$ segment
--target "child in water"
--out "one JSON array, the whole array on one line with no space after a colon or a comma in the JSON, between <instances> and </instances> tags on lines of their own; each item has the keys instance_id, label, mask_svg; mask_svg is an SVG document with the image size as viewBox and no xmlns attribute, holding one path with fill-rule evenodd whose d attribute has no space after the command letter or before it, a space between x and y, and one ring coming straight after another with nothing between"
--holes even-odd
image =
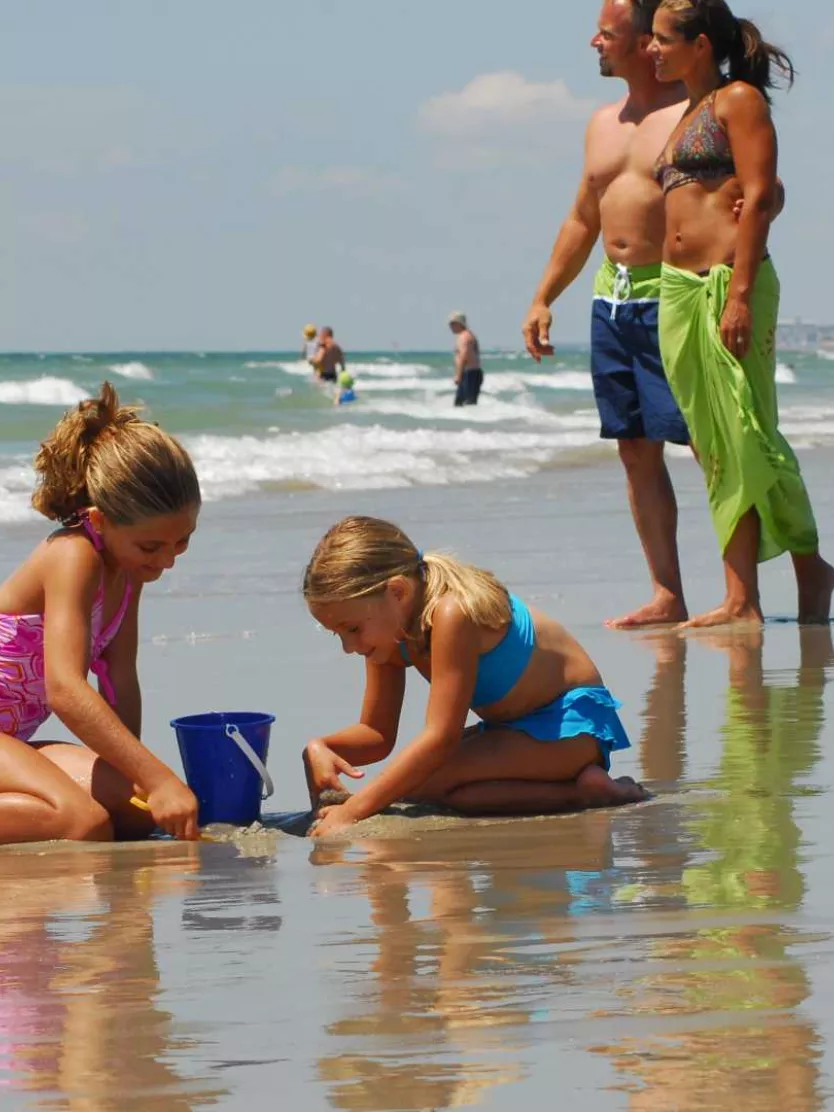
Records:
<instances>
[{"instance_id":1,"label":"child in water","mask_svg":"<svg viewBox=\"0 0 834 1112\"><path fill-rule=\"evenodd\" d=\"M468 814L533 814L641 801L647 793L629 777L614 781L608 774L611 752L631 746L617 713L618 703L607 690L593 661L561 625L518 600L489 572L434 552L423 554L397 526L371 517L348 517L333 527L319 543L305 572L303 593L313 618L340 638L344 651L365 657L366 683L360 723L311 741L303 754L313 807L324 789L341 788L340 775L362 778L357 766L384 760L395 747L408 667L413 665L431 684L425 727L375 779L339 805L319 810L313 837L333 834L403 798L442 804ZM464 728L470 708L483 720L480 726Z\"/></svg>"},{"instance_id":2,"label":"child in water","mask_svg":"<svg viewBox=\"0 0 834 1112\"><path fill-rule=\"evenodd\" d=\"M121 406L113 386L105 382L98 398L89 399L65 415L37 453L34 464L38 482L32 501L39 513L61 524L0 587L0 844L56 839L91 840L147 836L156 825L178 838L197 838L197 800L187 786L141 742L141 696L137 673L138 611L143 585L157 580L187 548L200 511L201 495L193 464L181 445L155 425L142 420L135 409ZM82 741L82 746L29 739L52 712ZM137 792L147 797L147 813L129 802ZM89 670L98 677L98 692L87 682Z\"/></svg>"},{"instance_id":3,"label":"child in water","mask_svg":"<svg viewBox=\"0 0 834 1112\"><path fill-rule=\"evenodd\" d=\"M348 370L344 370L338 375L337 384L336 404L340 405L350 403L356 401L355 384L355 380Z\"/></svg>"}]
</instances>

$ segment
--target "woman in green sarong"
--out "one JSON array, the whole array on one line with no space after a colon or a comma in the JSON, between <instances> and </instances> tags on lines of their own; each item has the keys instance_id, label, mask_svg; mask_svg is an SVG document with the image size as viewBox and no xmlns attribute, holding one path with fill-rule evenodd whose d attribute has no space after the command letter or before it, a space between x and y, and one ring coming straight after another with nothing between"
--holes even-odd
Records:
<instances>
[{"instance_id":1,"label":"woman in green sarong","mask_svg":"<svg viewBox=\"0 0 834 1112\"><path fill-rule=\"evenodd\" d=\"M736 19L724 0L661 0L654 19L652 49L659 80L684 82L691 102L657 164L656 173L666 198L666 235L660 297L660 344L666 373L689 428L692 443L705 474L711 513L725 564L726 598L718 608L692 620L688 626L712 626L740 620L763 621L758 588L758 563L790 551L796 572L800 622L823 622L829 619L834 571L820 556L815 520L796 457L779 431L775 378L775 337L779 299L779 282L767 251L767 238L777 196L777 143L768 105L775 69L792 81L795 72L787 55L764 41L752 22ZM740 218L733 214L738 201L744 201Z\"/></svg>"}]
</instances>

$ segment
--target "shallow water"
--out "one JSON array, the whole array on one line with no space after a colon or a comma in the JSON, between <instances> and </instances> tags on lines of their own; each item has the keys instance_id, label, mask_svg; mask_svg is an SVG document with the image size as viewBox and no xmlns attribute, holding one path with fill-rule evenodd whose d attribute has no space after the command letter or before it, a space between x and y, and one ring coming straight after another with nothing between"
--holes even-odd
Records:
<instances>
[{"instance_id":1,"label":"shallow water","mask_svg":"<svg viewBox=\"0 0 834 1112\"><path fill-rule=\"evenodd\" d=\"M744 1109L806 1112L831 1107L834 964L831 850L831 630L775 625L762 634L620 637L615 651L646 666L635 766L657 794L647 805L579 815L497 822L398 816L375 818L353 839L317 845L279 829L289 818L266 818L267 829L188 847L161 840L134 846L38 846L0 853L0 878L6 911L0 924L0 1098L3 1107L71 1110L251 1108L278 1091L288 1107L359 1110L550 1107L560 1095L578 1109Z\"/></svg>"},{"instance_id":2,"label":"shallow water","mask_svg":"<svg viewBox=\"0 0 834 1112\"><path fill-rule=\"evenodd\" d=\"M793 583L787 559L764 566L762 580L768 623L762 634L629 635L604 630L602 620L644 599L645 575L617 467L596 466L513 485L340 495L320 493L208 505L188 558L147 595L140 656L147 739L164 759L178 763L169 719L214 708L263 709L277 714L269 762L277 786L264 829L187 847L163 840L133 846L40 846L0 851L0 1108L114 1112L293 1107L304 1110L547 1109L564 1102L573 1110L818 1112L834 1107L834 877L830 835L834 776L834 655L830 628L800 631L792 621ZM493 568L514 589L576 631L620 699L634 749L616 756L615 774L640 777L656 795L651 802L622 810L502 822L396 815L371 819L346 840L316 846L304 838L302 746L308 738L354 718L361 695L360 665L314 627L297 595L300 570L323 529L348 510L398 519L424 547L438 545ZM694 610L714 604L722 587L699 474L687 461L674 461L685 580ZM827 551L834 547L831 461L805 459ZM423 721L426 688L410 681L402 725L404 739ZM11 565L32 541L28 525L0 538L0 560ZM53 721L42 736L66 736Z\"/></svg>"}]
</instances>

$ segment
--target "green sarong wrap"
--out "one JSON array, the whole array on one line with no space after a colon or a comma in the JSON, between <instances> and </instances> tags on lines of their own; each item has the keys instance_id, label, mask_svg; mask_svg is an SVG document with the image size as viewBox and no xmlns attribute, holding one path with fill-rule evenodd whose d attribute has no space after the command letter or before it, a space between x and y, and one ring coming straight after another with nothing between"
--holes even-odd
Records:
<instances>
[{"instance_id":1,"label":"green sarong wrap","mask_svg":"<svg viewBox=\"0 0 834 1112\"><path fill-rule=\"evenodd\" d=\"M770 259L764 260L759 268L752 296L753 335L749 353L740 361L723 346L719 331L733 270L724 264L713 267L705 277L664 264L662 270L659 321L660 348L667 377L685 419L706 479L710 509L723 555L744 513L755 507L761 522L760 563L786 552L811 555L818 550L818 534L810 502L795 455L778 428L778 409L775 382L775 338L779 301L779 281Z\"/></svg>"}]
</instances>

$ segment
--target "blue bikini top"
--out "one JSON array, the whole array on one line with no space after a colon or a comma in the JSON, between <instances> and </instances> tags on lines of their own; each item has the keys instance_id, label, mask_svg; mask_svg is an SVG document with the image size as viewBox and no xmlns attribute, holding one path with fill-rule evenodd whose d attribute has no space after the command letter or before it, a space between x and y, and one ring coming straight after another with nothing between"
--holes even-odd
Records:
<instances>
[{"instance_id":1,"label":"blue bikini top","mask_svg":"<svg viewBox=\"0 0 834 1112\"><path fill-rule=\"evenodd\" d=\"M512 615L506 634L494 648L480 655L476 682L472 698L472 707L486 706L499 702L511 691L524 673L536 646L535 629L530 611L520 599L510 593ZM400 652L407 664L411 663L406 643L400 642Z\"/></svg>"}]
</instances>

